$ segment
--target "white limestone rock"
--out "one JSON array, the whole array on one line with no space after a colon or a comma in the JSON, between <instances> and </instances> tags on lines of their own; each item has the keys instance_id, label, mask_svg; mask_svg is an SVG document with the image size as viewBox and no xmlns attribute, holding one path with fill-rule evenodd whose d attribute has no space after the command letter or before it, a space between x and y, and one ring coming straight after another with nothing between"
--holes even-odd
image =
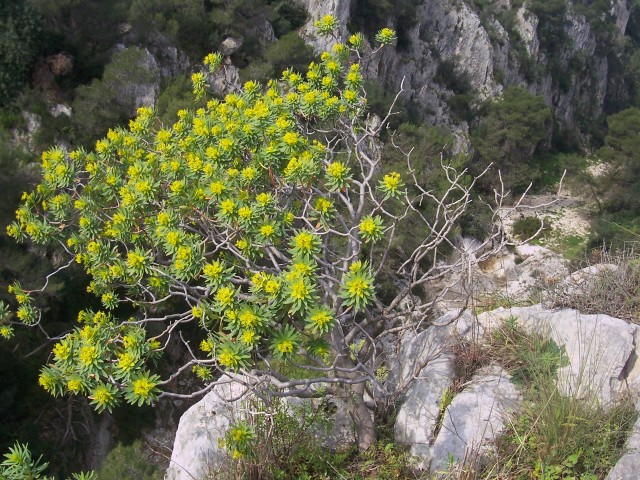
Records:
<instances>
[{"instance_id":1,"label":"white limestone rock","mask_svg":"<svg viewBox=\"0 0 640 480\"><path fill-rule=\"evenodd\" d=\"M471 336L475 325L468 312L452 311L439 318L426 330L410 338L403 343L389 381L389 386L397 390L406 392L403 396L403 402L398 411L395 426L395 441L410 446L410 453L417 458L417 467L427 469L431 460L434 434L440 419L441 403L445 392L451 385L455 377L454 353L451 348L460 336Z\"/></svg>"},{"instance_id":2,"label":"white limestone rock","mask_svg":"<svg viewBox=\"0 0 640 480\"><path fill-rule=\"evenodd\" d=\"M243 401L231 404L231 400L245 393L245 387L238 383L230 381L216 387L201 400L186 411L181 418L179 424L169 467L165 476L165 480L190 480L204 478L213 472L216 467L225 461L226 453L218 447L218 441L223 439L230 424L239 419Z\"/></svg>"},{"instance_id":3,"label":"white limestone rock","mask_svg":"<svg viewBox=\"0 0 640 480\"><path fill-rule=\"evenodd\" d=\"M640 472L640 418L633 427L631 435L626 444L626 452L619 460L604 480L637 480Z\"/></svg>"},{"instance_id":4,"label":"white limestone rock","mask_svg":"<svg viewBox=\"0 0 640 480\"><path fill-rule=\"evenodd\" d=\"M440 431L430 450L431 461L430 468L431 473L446 471L452 459L456 464L463 463L467 466L481 465L486 457L492 453L493 442L503 431L509 419L519 407L521 402L521 395L506 372L500 367L486 367L479 370L462 392L455 396L445 412Z\"/></svg>"},{"instance_id":5,"label":"white limestone rock","mask_svg":"<svg viewBox=\"0 0 640 480\"><path fill-rule=\"evenodd\" d=\"M395 424L395 438L397 442L410 446L410 453L419 459L418 466L425 468L430 457L430 445L439 417L441 400L445 391L455 378L454 355L448 347L451 342L447 327L431 326L404 345L400 357L399 364L400 368L397 386L409 385L402 404L398 411Z\"/></svg>"},{"instance_id":6,"label":"white limestone rock","mask_svg":"<svg viewBox=\"0 0 640 480\"><path fill-rule=\"evenodd\" d=\"M602 403L607 405L623 390L627 389L627 378L630 363L636 354L635 336L639 326L629 324L625 321L606 315L586 315L572 309L548 310L540 305L535 305L530 307L502 308L479 315L478 320L487 331L500 325L506 318L515 317L525 330L539 333L550 338L560 347L564 347L569 364L558 370L558 388L565 394L579 397L594 396Z\"/></svg>"}]
</instances>

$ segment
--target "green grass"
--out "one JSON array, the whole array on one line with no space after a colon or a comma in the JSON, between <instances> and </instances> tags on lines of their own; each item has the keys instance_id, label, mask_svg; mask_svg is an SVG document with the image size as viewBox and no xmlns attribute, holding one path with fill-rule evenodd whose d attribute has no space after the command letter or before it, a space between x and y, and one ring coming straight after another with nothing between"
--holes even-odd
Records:
<instances>
[{"instance_id":1,"label":"green grass","mask_svg":"<svg viewBox=\"0 0 640 480\"><path fill-rule=\"evenodd\" d=\"M567 260L574 261L578 261L584 258L589 239L579 235L570 235L564 236L560 235L554 237L551 243L553 250L563 255Z\"/></svg>"},{"instance_id":2,"label":"green grass","mask_svg":"<svg viewBox=\"0 0 640 480\"><path fill-rule=\"evenodd\" d=\"M556 384L556 371L567 363L562 349L551 340L525 332L519 327L514 319L510 319L492 334L488 347L494 360L504 366L512 375L515 381L524 388L524 404L519 414L513 418L508 431L496 443L496 459L479 478L538 478L549 480L572 478L586 480L604 478L622 454L626 439L637 417L632 399L626 397L611 405L604 406L594 398L577 398L562 394Z\"/></svg>"}]
</instances>

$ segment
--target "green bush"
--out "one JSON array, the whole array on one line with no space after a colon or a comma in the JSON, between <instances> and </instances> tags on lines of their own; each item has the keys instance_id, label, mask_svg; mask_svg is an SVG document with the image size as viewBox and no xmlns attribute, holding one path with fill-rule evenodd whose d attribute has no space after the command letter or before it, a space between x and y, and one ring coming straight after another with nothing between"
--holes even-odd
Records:
<instances>
[{"instance_id":1,"label":"green bush","mask_svg":"<svg viewBox=\"0 0 640 480\"><path fill-rule=\"evenodd\" d=\"M283 1L276 2L270 15L269 20L273 27L275 35L279 38L284 35L303 26L308 17L307 11L301 4L296 2L293 0L281 0Z\"/></svg>"},{"instance_id":2,"label":"green bush","mask_svg":"<svg viewBox=\"0 0 640 480\"><path fill-rule=\"evenodd\" d=\"M541 220L537 217L533 216L520 217L514 224L513 227L513 235L520 238L522 240L530 239L531 238L542 232L543 225Z\"/></svg>"},{"instance_id":3,"label":"green bush","mask_svg":"<svg viewBox=\"0 0 640 480\"><path fill-rule=\"evenodd\" d=\"M268 479L309 478L330 478L332 471L332 464L340 455L327 454L327 449L322 446L318 439L332 428L327 407L320 405L312 406L308 403L290 405L278 400L272 402L264 414L255 416L251 431L255 432L255 439L239 459L236 467L245 472L252 472L255 478ZM265 405L260 405L257 410L265 411ZM228 448L234 451L235 445L229 444Z\"/></svg>"},{"instance_id":4,"label":"green bush","mask_svg":"<svg viewBox=\"0 0 640 480\"><path fill-rule=\"evenodd\" d=\"M268 45L264 53L264 58L259 58L253 61L241 70L240 74L242 80L256 80L261 82L265 82L274 77L275 72L280 72L287 68L291 68L296 71L301 72L306 71L308 64L314 57L312 49L307 45L297 32L289 32L276 41Z\"/></svg>"},{"instance_id":5,"label":"green bush","mask_svg":"<svg viewBox=\"0 0 640 480\"><path fill-rule=\"evenodd\" d=\"M110 451L98 472L98 478L101 480L161 480L163 477L163 472L160 467L149 460L148 454L143 447L141 441L137 440L133 444L129 445L118 444L114 449Z\"/></svg>"},{"instance_id":6,"label":"green bush","mask_svg":"<svg viewBox=\"0 0 640 480\"><path fill-rule=\"evenodd\" d=\"M487 113L472 132L472 145L475 152L475 164L476 171L491 163L495 168L500 170L506 189L522 192L539 176L539 166L534 155L546 149L545 142L552 132L552 113L542 97L531 94L524 87L512 86L505 89L501 99L491 102L485 106Z\"/></svg>"},{"instance_id":7,"label":"green bush","mask_svg":"<svg viewBox=\"0 0 640 480\"><path fill-rule=\"evenodd\" d=\"M161 92L156 102L156 112L163 125L168 126L173 124L177 116L177 112L182 109L192 108L199 104L193 99L191 80L187 74L172 78Z\"/></svg>"},{"instance_id":8,"label":"green bush","mask_svg":"<svg viewBox=\"0 0 640 480\"><path fill-rule=\"evenodd\" d=\"M293 404L273 399L268 407L261 403L252 407L252 411L261 413L253 415L250 423L240 422L230 427L224 443L236 460L229 459L229 465L211 473L210 479L258 478L262 480L292 479L311 480L327 480L337 478L357 480L363 479L392 480L417 479L419 474L411 469L411 457L398 446L386 440L381 440L361 454L349 447L339 451L331 451L322 445L321 438L332 430L331 415L335 407L326 403L307 403Z\"/></svg>"},{"instance_id":9,"label":"green bush","mask_svg":"<svg viewBox=\"0 0 640 480\"><path fill-rule=\"evenodd\" d=\"M0 3L0 50L2 54L0 58L0 105L4 105L10 102L23 85L33 65L41 45L41 18L38 12L25 0L5 1Z\"/></svg>"}]
</instances>

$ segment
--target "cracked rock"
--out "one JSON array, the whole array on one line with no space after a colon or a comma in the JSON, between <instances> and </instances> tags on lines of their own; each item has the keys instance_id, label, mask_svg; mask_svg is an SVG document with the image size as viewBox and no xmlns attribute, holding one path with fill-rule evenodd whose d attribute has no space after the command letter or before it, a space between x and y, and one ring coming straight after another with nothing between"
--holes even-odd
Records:
<instances>
[{"instance_id":1,"label":"cracked rock","mask_svg":"<svg viewBox=\"0 0 640 480\"><path fill-rule=\"evenodd\" d=\"M503 431L508 419L521 405L521 396L507 372L500 367L493 366L480 369L461 393L456 396L446 410L438 436L430 450L431 462L430 471L434 473L448 470L450 460L470 466L481 464L491 452L494 441Z\"/></svg>"}]
</instances>

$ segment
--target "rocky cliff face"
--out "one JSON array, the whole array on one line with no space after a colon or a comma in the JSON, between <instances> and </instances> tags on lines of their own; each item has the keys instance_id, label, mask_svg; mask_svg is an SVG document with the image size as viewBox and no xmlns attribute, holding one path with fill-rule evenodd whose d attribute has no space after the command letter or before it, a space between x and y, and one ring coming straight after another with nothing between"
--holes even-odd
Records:
<instances>
[{"instance_id":1,"label":"rocky cliff face","mask_svg":"<svg viewBox=\"0 0 640 480\"><path fill-rule=\"evenodd\" d=\"M498 96L506 86L515 84L524 85L533 93L543 96L563 128L580 127L581 122L599 117L610 88L611 75L608 57L614 53L605 47L582 9L567 1L557 34L562 36L555 45L547 39L547 49L541 48L540 19L534 14L530 1L499 0L481 8L472 0L422 0L416 4L412 25L400 24L391 16L386 23L404 32L402 46L388 50L370 70L370 74L379 78L387 86L397 89L404 78L408 99L420 106L423 117L432 123L450 125L463 122L451 115L452 84L466 84L475 102ZM347 25L358 6L357 0L333 0L329 2L304 0L313 20L329 13L335 15L342 25ZM608 21L611 40L624 36L629 16L628 0L613 0ZM318 51L327 45L308 34L311 29L305 28L310 42ZM449 65L448 75L437 75L444 62ZM554 51L548 49L550 42ZM448 78L454 75L459 79Z\"/></svg>"}]
</instances>

